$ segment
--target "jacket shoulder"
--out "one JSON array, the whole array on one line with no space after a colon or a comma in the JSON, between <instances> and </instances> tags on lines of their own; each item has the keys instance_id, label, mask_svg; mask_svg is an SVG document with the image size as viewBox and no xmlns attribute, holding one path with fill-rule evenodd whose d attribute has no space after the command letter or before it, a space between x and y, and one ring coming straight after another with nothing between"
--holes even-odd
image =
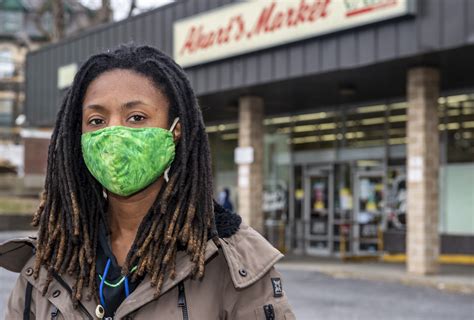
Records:
<instances>
[{"instance_id":1,"label":"jacket shoulder","mask_svg":"<svg viewBox=\"0 0 474 320\"><path fill-rule=\"evenodd\" d=\"M27 261L35 254L36 238L34 237L24 237L22 238L17 238L8 240L0 244L0 266L10 271L18 273L22 270Z\"/></svg>"},{"instance_id":2,"label":"jacket shoulder","mask_svg":"<svg viewBox=\"0 0 474 320\"><path fill-rule=\"evenodd\" d=\"M230 275L235 288L240 289L245 288L255 283L265 275L283 255L266 240L262 235L252 228L244 223L241 223L239 230L233 236L226 238L219 238L220 245L229 269Z\"/></svg>"}]
</instances>

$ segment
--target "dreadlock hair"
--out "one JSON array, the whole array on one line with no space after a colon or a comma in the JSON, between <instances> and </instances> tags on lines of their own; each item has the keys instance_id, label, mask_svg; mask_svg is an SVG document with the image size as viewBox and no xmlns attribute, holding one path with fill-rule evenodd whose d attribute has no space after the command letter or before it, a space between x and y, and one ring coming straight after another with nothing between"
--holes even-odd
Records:
<instances>
[{"instance_id":1,"label":"dreadlock hair","mask_svg":"<svg viewBox=\"0 0 474 320\"><path fill-rule=\"evenodd\" d=\"M148 274L151 278L151 285L156 287L155 296L159 295L165 276L175 277L175 262L178 245L185 249L193 265L192 274L193 278L202 278L204 271L204 257L207 240L216 236L210 152L209 145L201 112L196 97L184 72L169 56L152 47L127 44L113 50L91 56L80 68L60 107L48 151L48 163L44 190L41 203L33 219L32 226L39 226L34 274L37 278L41 267L47 269L47 282L43 291L43 296L47 291L50 283L55 275L68 274L74 278L72 299L76 307L83 296L84 288L89 288L86 299L97 298L96 272L95 268L100 220L107 221L105 216L106 200L102 194L102 187L89 172L83 160L81 148L82 103L88 85L102 73L115 69L129 69L147 77L167 96L170 105L168 123L178 116L181 124L181 136L176 148L176 156L169 172L169 182L161 188L153 204L142 221L122 269L123 275L128 275L130 267L134 265L138 267L132 278Z\"/></svg>"}]
</instances>

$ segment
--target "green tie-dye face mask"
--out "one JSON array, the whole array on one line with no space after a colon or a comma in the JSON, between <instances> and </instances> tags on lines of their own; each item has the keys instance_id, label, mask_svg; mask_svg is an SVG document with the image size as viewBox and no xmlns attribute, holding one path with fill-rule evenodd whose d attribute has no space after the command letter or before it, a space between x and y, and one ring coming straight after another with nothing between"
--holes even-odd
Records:
<instances>
[{"instance_id":1,"label":"green tie-dye face mask","mask_svg":"<svg viewBox=\"0 0 474 320\"><path fill-rule=\"evenodd\" d=\"M163 174L175 158L175 146L172 131L179 118L176 118L170 130L155 127L137 128L118 126L107 127L94 131L83 133L81 139L83 158L88 169L91 173L102 185L106 189L115 194L123 196L129 196L147 187Z\"/></svg>"}]
</instances>

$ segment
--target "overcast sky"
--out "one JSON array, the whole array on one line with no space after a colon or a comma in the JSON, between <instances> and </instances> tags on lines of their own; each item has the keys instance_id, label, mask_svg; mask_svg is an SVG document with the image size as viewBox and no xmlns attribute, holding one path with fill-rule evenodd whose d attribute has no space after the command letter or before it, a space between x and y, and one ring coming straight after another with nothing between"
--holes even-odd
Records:
<instances>
[{"instance_id":1,"label":"overcast sky","mask_svg":"<svg viewBox=\"0 0 474 320\"><path fill-rule=\"evenodd\" d=\"M129 0L111 0L112 6L114 10L114 20L116 21L124 19L127 15L129 10L131 1ZM147 10L161 6L175 1L171 0L137 0L137 7L141 10ZM101 4L101 0L82 0L80 1L89 7L93 8L97 8ZM133 13L136 14L137 12Z\"/></svg>"}]
</instances>

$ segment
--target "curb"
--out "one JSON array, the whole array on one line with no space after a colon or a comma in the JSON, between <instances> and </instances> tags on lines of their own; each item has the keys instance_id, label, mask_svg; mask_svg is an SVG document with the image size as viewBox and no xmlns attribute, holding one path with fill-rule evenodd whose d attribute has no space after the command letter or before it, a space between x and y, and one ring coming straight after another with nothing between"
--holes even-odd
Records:
<instances>
[{"instance_id":1,"label":"curb","mask_svg":"<svg viewBox=\"0 0 474 320\"><path fill-rule=\"evenodd\" d=\"M376 273L350 270L350 268L331 265L319 265L300 263L283 262L277 264L277 269L282 270L307 271L319 272L337 279L354 279L372 281L380 281L390 283L396 283L410 286L427 287L448 292L461 294L474 295L474 281L471 283L462 283L455 281L446 281L442 279L435 279L429 276L415 276L404 273L394 274L389 269L385 273L375 272Z\"/></svg>"}]
</instances>

